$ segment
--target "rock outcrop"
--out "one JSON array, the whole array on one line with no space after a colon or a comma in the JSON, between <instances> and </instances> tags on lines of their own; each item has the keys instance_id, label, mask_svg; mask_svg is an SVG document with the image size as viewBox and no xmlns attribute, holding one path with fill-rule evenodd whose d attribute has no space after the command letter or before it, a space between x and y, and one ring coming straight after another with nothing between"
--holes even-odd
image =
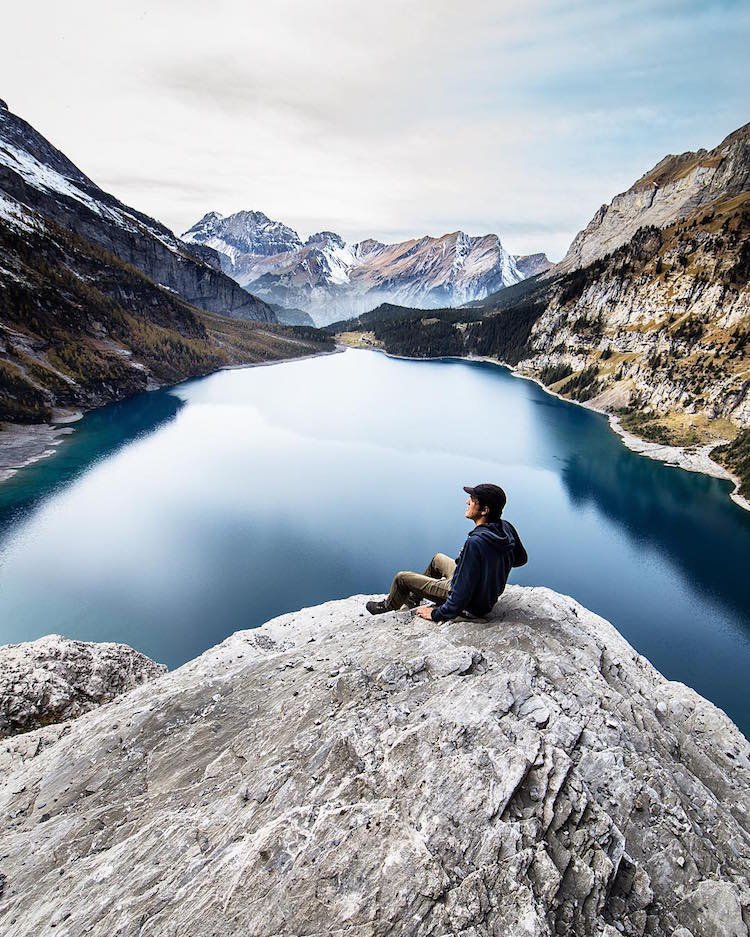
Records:
<instances>
[{"instance_id":1,"label":"rock outcrop","mask_svg":"<svg viewBox=\"0 0 750 937\"><path fill-rule=\"evenodd\" d=\"M625 245L605 258L562 279L545 310L532 329L528 357L519 363L521 370L537 375L567 366L568 374L590 370L579 397L605 409L631 407L664 417L670 414L691 414L693 427L709 420L729 420L740 427L750 427L750 386L747 354L750 323L750 191L742 197L713 203L711 212L701 213L664 229L643 228Z\"/></svg>"},{"instance_id":2,"label":"rock outcrop","mask_svg":"<svg viewBox=\"0 0 750 937\"><path fill-rule=\"evenodd\" d=\"M524 278L533 277L550 269L552 265L545 253L533 253L535 254L515 256L515 259L517 268Z\"/></svg>"},{"instance_id":3,"label":"rock outcrop","mask_svg":"<svg viewBox=\"0 0 750 937\"><path fill-rule=\"evenodd\" d=\"M58 635L50 635L34 641L0 646L0 739L75 718L133 688L154 679L166 672L166 666L156 663L127 645L108 642L95 643L70 640Z\"/></svg>"},{"instance_id":4,"label":"rock outcrop","mask_svg":"<svg viewBox=\"0 0 750 937\"><path fill-rule=\"evenodd\" d=\"M490 619L435 625L404 612L370 618L360 596L285 615L254 631L239 632L194 661L74 721L6 740L0 747L2 830L0 834L0 929L5 936L217 935L513 935L745 937L750 919L750 752L747 742L725 715L685 686L668 682L607 623L570 599L543 588L509 587Z\"/></svg>"}]
</instances>

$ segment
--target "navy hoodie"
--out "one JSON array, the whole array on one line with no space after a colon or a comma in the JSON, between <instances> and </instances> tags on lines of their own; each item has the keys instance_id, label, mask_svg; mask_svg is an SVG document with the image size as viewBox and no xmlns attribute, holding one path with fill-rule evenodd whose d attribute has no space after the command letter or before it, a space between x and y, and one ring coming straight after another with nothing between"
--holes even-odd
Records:
<instances>
[{"instance_id":1,"label":"navy hoodie","mask_svg":"<svg viewBox=\"0 0 750 937\"><path fill-rule=\"evenodd\" d=\"M464 610L476 616L484 616L490 611L503 591L511 568L522 566L527 562L528 556L515 528L507 521L502 519L485 525L478 525L470 532L457 560L457 566L452 578L449 596L443 604L434 608L432 614L433 620L440 621L457 617Z\"/></svg>"}]
</instances>

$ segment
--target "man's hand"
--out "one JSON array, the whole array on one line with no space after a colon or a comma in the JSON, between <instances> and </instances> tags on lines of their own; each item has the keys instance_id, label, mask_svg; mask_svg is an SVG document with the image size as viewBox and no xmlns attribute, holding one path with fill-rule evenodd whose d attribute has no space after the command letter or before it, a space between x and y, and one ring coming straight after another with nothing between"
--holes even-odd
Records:
<instances>
[{"instance_id":1,"label":"man's hand","mask_svg":"<svg viewBox=\"0 0 750 937\"><path fill-rule=\"evenodd\" d=\"M432 610L433 612L433 606L418 606L415 611L417 615L427 620L433 620Z\"/></svg>"}]
</instances>

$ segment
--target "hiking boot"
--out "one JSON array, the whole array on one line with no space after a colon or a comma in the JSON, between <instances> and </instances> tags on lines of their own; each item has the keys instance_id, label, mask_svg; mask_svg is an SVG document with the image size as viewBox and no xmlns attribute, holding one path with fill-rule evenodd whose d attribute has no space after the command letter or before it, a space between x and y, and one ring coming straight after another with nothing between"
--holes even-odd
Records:
<instances>
[{"instance_id":1,"label":"hiking boot","mask_svg":"<svg viewBox=\"0 0 750 937\"><path fill-rule=\"evenodd\" d=\"M370 614L375 615L382 614L391 611L388 605L385 601L368 601L366 604L366 609Z\"/></svg>"}]
</instances>

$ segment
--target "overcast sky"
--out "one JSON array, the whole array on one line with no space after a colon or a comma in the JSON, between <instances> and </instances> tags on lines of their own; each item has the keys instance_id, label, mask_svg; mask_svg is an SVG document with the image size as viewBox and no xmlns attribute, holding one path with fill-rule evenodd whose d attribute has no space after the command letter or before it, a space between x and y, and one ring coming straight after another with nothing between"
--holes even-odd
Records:
<instances>
[{"instance_id":1,"label":"overcast sky","mask_svg":"<svg viewBox=\"0 0 750 937\"><path fill-rule=\"evenodd\" d=\"M712 146L750 118L750 3L677 0L492 0L274 0L270 2L223 0L65 0L31 1L3 7L0 96L105 189L181 233L208 210L259 209L307 234L328 228L353 241L371 236L388 241L461 229L473 235L495 231L515 254L544 250L556 260L600 205L627 187L667 153Z\"/></svg>"}]
</instances>

